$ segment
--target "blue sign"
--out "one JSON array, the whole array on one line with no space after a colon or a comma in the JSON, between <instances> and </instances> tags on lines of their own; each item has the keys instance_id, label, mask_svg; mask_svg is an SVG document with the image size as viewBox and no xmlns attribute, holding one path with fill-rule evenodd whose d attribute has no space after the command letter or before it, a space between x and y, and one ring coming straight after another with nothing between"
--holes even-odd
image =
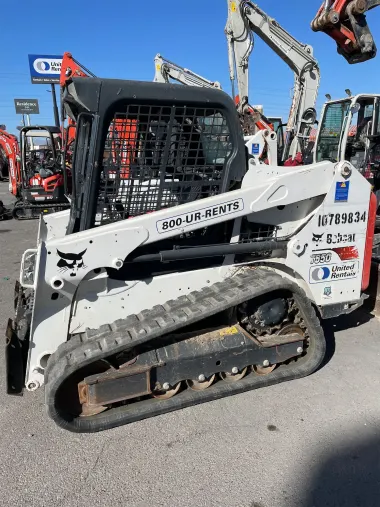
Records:
<instances>
[{"instance_id":1,"label":"blue sign","mask_svg":"<svg viewBox=\"0 0 380 507\"><path fill-rule=\"evenodd\" d=\"M38 84L59 83L62 60L63 57L60 55L28 55L31 79L33 84Z\"/></svg>"},{"instance_id":2,"label":"blue sign","mask_svg":"<svg viewBox=\"0 0 380 507\"><path fill-rule=\"evenodd\" d=\"M252 146L252 154L259 154L260 150L260 144L258 143L253 143Z\"/></svg>"},{"instance_id":3,"label":"blue sign","mask_svg":"<svg viewBox=\"0 0 380 507\"><path fill-rule=\"evenodd\" d=\"M335 201L336 202L346 202L348 201L349 189L350 182L348 181L346 182L336 182Z\"/></svg>"}]
</instances>

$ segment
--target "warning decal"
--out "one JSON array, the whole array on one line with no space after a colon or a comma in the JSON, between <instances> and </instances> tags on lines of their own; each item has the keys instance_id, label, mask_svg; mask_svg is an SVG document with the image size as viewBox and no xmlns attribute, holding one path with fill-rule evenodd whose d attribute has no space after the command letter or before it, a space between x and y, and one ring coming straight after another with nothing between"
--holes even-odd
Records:
<instances>
[{"instance_id":1,"label":"warning decal","mask_svg":"<svg viewBox=\"0 0 380 507\"><path fill-rule=\"evenodd\" d=\"M244 210L244 204L243 199L240 198L235 200L213 206L208 207L195 211L175 216L162 220L157 221L156 225L158 233L163 233L178 229L181 229L187 226L214 219L218 217L232 214Z\"/></svg>"},{"instance_id":2,"label":"warning decal","mask_svg":"<svg viewBox=\"0 0 380 507\"><path fill-rule=\"evenodd\" d=\"M253 143L252 146L252 154L259 154L260 152L260 144L258 143Z\"/></svg>"},{"instance_id":3,"label":"warning decal","mask_svg":"<svg viewBox=\"0 0 380 507\"><path fill-rule=\"evenodd\" d=\"M335 201L336 202L347 202L348 200L349 188L350 182L348 181L346 182L336 182Z\"/></svg>"}]
</instances>

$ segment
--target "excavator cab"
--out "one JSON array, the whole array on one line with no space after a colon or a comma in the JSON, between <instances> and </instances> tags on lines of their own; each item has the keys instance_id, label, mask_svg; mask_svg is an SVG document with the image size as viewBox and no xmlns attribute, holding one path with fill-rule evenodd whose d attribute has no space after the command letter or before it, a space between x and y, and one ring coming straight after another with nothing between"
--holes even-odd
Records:
<instances>
[{"instance_id":1,"label":"excavator cab","mask_svg":"<svg viewBox=\"0 0 380 507\"><path fill-rule=\"evenodd\" d=\"M61 131L59 127L51 126L25 126L20 132L21 169L18 190L19 199L16 203L12 213L14 218L21 219L38 218L42 214L59 211L70 206L66 196L63 172L63 153L61 143Z\"/></svg>"},{"instance_id":2,"label":"excavator cab","mask_svg":"<svg viewBox=\"0 0 380 507\"><path fill-rule=\"evenodd\" d=\"M314 162L328 161L337 162L347 160L355 167L370 181L379 201L380 193L380 95L361 94L339 100L326 102L323 110L314 150Z\"/></svg>"},{"instance_id":3,"label":"excavator cab","mask_svg":"<svg viewBox=\"0 0 380 507\"><path fill-rule=\"evenodd\" d=\"M343 160L348 160L359 170L364 173L367 168L367 164L372 146L376 143L380 133L379 115L380 95L361 94L344 99L327 102L324 107L315 146L315 162L326 160L337 162Z\"/></svg>"},{"instance_id":4,"label":"excavator cab","mask_svg":"<svg viewBox=\"0 0 380 507\"><path fill-rule=\"evenodd\" d=\"M313 31L322 31L334 39L337 44L337 51L351 64L363 62L375 57L377 50L374 40L367 22L365 12L366 12L380 5L380 0L325 0L311 24Z\"/></svg>"}]
</instances>

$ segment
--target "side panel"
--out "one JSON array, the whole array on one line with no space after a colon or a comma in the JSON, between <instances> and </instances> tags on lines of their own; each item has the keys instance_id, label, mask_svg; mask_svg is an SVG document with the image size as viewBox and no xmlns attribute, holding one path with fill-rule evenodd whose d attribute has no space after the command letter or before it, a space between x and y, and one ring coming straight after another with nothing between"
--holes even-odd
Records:
<instances>
[{"instance_id":1,"label":"side panel","mask_svg":"<svg viewBox=\"0 0 380 507\"><path fill-rule=\"evenodd\" d=\"M306 282L312 299L319 305L325 305L359 300L361 293L361 285L371 189L370 184L354 169L348 180L337 174L333 181L329 191L318 210L304 229L298 233L289 245L286 264L297 272Z\"/></svg>"}]
</instances>

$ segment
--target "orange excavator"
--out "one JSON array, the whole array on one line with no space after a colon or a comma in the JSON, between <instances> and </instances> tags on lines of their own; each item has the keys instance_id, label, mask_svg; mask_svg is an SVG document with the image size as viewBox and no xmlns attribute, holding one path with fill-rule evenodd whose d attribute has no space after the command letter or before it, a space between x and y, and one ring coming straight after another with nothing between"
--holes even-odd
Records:
<instances>
[{"instance_id":1,"label":"orange excavator","mask_svg":"<svg viewBox=\"0 0 380 507\"><path fill-rule=\"evenodd\" d=\"M17 181L19 178L20 169L19 158L20 153L18 140L16 136L7 132L4 125L0 125L0 181L3 180L8 179L9 183L9 190L15 197L17 194Z\"/></svg>"},{"instance_id":2,"label":"orange excavator","mask_svg":"<svg viewBox=\"0 0 380 507\"><path fill-rule=\"evenodd\" d=\"M135 120L127 120L121 117L114 120L112 126L109 131L104 156L112 159L114 163L120 162L124 169L119 173L121 179L125 179L129 178L129 167L133 151L137 149L137 129ZM75 59L70 52L65 52L62 61L60 79L61 95L64 97L73 77L96 78L94 74ZM74 114L68 113L67 125L62 128L64 145L64 157L69 166L69 162L72 154L76 137L76 124L74 120ZM107 181L115 179L116 173L109 169L107 175L103 175ZM73 189L75 186L75 175L73 181ZM67 119L62 115L63 122Z\"/></svg>"},{"instance_id":3,"label":"orange excavator","mask_svg":"<svg viewBox=\"0 0 380 507\"><path fill-rule=\"evenodd\" d=\"M350 64L354 64L366 61L375 57L377 50L373 37L367 22L365 13L370 10L380 5L380 0L325 0L322 4L316 16L311 24L311 28L315 31L322 31L334 39L337 45L337 50Z\"/></svg>"},{"instance_id":4,"label":"orange excavator","mask_svg":"<svg viewBox=\"0 0 380 507\"><path fill-rule=\"evenodd\" d=\"M16 193L12 192L18 199L13 207L12 216L17 220L39 218L41 214L53 213L68 208L70 203L67 197L64 182L64 175L67 171L63 164L61 141L61 132L58 126L27 126L20 129L20 153L15 178L11 177L12 187L16 186Z\"/></svg>"}]
</instances>

